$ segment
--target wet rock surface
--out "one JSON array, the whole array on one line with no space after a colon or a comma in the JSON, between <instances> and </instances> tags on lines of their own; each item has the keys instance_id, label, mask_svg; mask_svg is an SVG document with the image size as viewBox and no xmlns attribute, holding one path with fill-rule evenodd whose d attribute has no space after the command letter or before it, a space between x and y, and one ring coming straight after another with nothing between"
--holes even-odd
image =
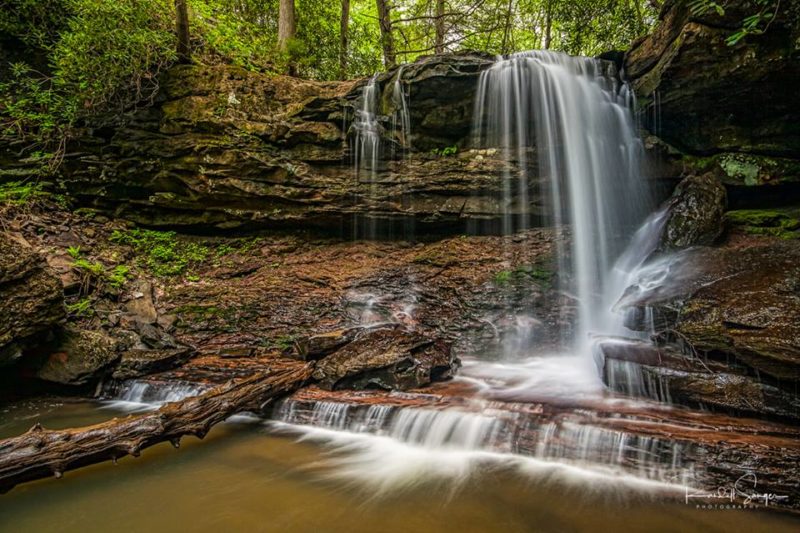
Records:
<instances>
[{"instance_id":1,"label":"wet rock surface","mask_svg":"<svg viewBox=\"0 0 800 533\"><path fill-rule=\"evenodd\" d=\"M115 367L111 376L115 379L127 379L171 369L184 363L196 353L191 346L171 349L151 349L145 350L139 349L129 350L122 353L118 362Z\"/></svg>"},{"instance_id":2,"label":"wet rock surface","mask_svg":"<svg viewBox=\"0 0 800 533\"><path fill-rule=\"evenodd\" d=\"M452 354L449 346L444 343L398 327L369 327L360 331L342 348L318 362L312 375L323 388L332 390L341 389L368 389L403 390L420 387L452 377L458 366L458 360Z\"/></svg>"},{"instance_id":3,"label":"wet rock surface","mask_svg":"<svg viewBox=\"0 0 800 533\"><path fill-rule=\"evenodd\" d=\"M664 229L659 249L663 251L672 251L695 245L713 245L724 232L724 214L726 207L726 190L711 173L700 176L688 176L678 184L669 203L669 214Z\"/></svg>"},{"instance_id":4,"label":"wet rock surface","mask_svg":"<svg viewBox=\"0 0 800 533\"><path fill-rule=\"evenodd\" d=\"M765 382L752 374L746 365L734 362L722 362L696 352L682 353L677 346L657 346L650 343L613 340L599 343L598 349L603 358L604 381L614 390L633 396L656 399L667 403L720 410L725 412L778 418L788 420L800 420L800 399L793 387L780 387Z\"/></svg>"},{"instance_id":5,"label":"wet rock surface","mask_svg":"<svg viewBox=\"0 0 800 533\"><path fill-rule=\"evenodd\" d=\"M629 327L639 329L648 327L637 319L648 309L659 339L682 343L691 355L710 359L724 365L729 373L744 375L748 377L726 377L715 372L706 377L675 375L669 379L684 389L689 397L717 396L708 403L739 405L741 409L766 414L775 413L777 406L797 418L796 384L800 378L800 297L798 293L800 248L794 241L734 234L719 248L698 247L685 251L674 258L670 267L671 282L652 291L632 292L625 304L641 311L630 314Z\"/></svg>"}]
</instances>

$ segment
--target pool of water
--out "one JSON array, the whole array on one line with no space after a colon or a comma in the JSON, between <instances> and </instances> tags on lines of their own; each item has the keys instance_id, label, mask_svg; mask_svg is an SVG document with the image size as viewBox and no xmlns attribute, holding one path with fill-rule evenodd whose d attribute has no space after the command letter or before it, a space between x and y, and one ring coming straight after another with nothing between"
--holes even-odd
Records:
<instances>
[{"instance_id":1,"label":"pool of water","mask_svg":"<svg viewBox=\"0 0 800 533\"><path fill-rule=\"evenodd\" d=\"M0 530L19 532L257 531L406 532L472 531L503 532L560 531L798 531L800 521L792 516L755 510L699 509L663 492L593 481L555 469L524 468L501 461L484 460L468 472L449 472L444 455L434 477L421 470L414 475L415 482L392 486L390 490L376 491L374 480L344 475L341 467L364 450L363 439L382 438L358 435L359 445L348 447L342 431L308 438L308 432L286 424L276 426L257 420L237 419L217 427L202 441L187 437L178 451L166 443L144 451L141 457L121 459L116 466L106 463L66 473L61 480L51 479L21 485L0 498ZM38 421L51 428L84 425L124 414L96 403L52 400L19 404L0 410L0 437L19 434ZM402 460L403 455L389 454L386 461ZM374 477L386 475L376 466Z\"/></svg>"}]
</instances>

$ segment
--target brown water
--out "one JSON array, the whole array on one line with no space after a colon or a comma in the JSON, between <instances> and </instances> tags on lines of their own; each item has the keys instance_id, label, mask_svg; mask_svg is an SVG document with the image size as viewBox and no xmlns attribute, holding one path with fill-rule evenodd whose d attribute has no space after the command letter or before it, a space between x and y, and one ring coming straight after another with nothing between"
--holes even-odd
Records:
<instances>
[{"instance_id":1,"label":"brown water","mask_svg":"<svg viewBox=\"0 0 800 533\"><path fill-rule=\"evenodd\" d=\"M296 441L293 435L275 433L259 423L228 423L214 429L203 442L188 437L179 451L163 444L145 451L139 459L125 458L117 466L107 463L68 473L60 480L51 479L22 485L0 498L0 530L18 532L196 532L213 531L415 532L648 531L723 531L798 531L800 521L794 517L751 510L703 510L664 497L619 490L595 489L524 476L498 466L478 471L459 487L430 483L375 499L357 485L331 479L330 450L322 445ZM90 403L37 402L5 409L0 415L0 436L5 437L24 431L37 420L51 428L81 425L106 419L117 414Z\"/></svg>"}]
</instances>

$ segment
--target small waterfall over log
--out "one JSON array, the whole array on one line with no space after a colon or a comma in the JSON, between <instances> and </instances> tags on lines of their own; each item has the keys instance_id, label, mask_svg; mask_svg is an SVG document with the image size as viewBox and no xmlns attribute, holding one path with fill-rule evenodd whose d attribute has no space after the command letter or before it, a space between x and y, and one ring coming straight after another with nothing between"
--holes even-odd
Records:
<instances>
[{"instance_id":1,"label":"small waterfall over log","mask_svg":"<svg viewBox=\"0 0 800 533\"><path fill-rule=\"evenodd\" d=\"M614 64L603 60L570 56L548 51L532 51L512 55L500 60L481 74L475 103L474 140L478 147L500 148L519 169L520 175L504 174L504 234L527 229L530 221L532 167L546 179L541 188L549 199L553 226L571 226L570 246L559 245L558 261L561 278L570 280L562 289L575 296L579 307L577 331L571 343L574 348L587 353L589 332L603 331L608 322L608 293L614 284L611 275L612 267L638 224L651 209L650 198L644 181L641 177L643 146L637 135L632 112L632 93L617 79Z\"/></svg>"}]
</instances>

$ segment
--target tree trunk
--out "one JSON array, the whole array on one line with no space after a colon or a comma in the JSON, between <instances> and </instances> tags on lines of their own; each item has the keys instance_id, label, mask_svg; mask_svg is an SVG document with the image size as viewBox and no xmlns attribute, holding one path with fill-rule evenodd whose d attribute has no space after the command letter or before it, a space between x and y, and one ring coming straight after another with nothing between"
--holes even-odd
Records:
<instances>
[{"instance_id":1,"label":"tree trunk","mask_svg":"<svg viewBox=\"0 0 800 533\"><path fill-rule=\"evenodd\" d=\"M45 430L38 424L23 435L0 441L0 492L5 492L22 482L54 476L60 478L65 471L111 459L115 462L126 455L138 456L141 450L161 442L170 441L177 449L182 436L189 434L203 438L212 426L239 412L246 411L260 412L266 403L278 396L290 393L306 384L311 376L313 365L294 362L280 362L275 369L217 387L201 395L165 405L156 411L112 420L83 428L59 430Z\"/></svg>"},{"instance_id":2,"label":"tree trunk","mask_svg":"<svg viewBox=\"0 0 800 533\"><path fill-rule=\"evenodd\" d=\"M506 19L502 42L501 45L501 53L505 54L509 53L509 41L512 23L513 0L508 0L506 15Z\"/></svg>"},{"instance_id":3,"label":"tree trunk","mask_svg":"<svg viewBox=\"0 0 800 533\"><path fill-rule=\"evenodd\" d=\"M551 11L551 3L549 0L546 5L546 15L545 28L544 49L549 51L551 43L552 20Z\"/></svg>"},{"instance_id":4,"label":"tree trunk","mask_svg":"<svg viewBox=\"0 0 800 533\"><path fill-rule=\"evenodd\" d=\"M390 7L386 0L376 0L378 12L381 35L381 41L384 58L384 64L386 68L393 68L396 64L396 56L392 31L391 12Z\"/></svg>"},{"instance_id":5,"label":"tree trunk","mask_svg":"<svg viewBox=\"0 0 800 533\"><path fill-rule=\"evenodd\" d=\"M436 3L435 36L435 53L440 54L444 53L445 25L444 20L445 4L445 0L437 0Z\"/></svg>"},{"instance_id":6,"label":"tree trunk","mask_svg":"<svg viewBox=\"0 0 800 533\"><path fill-rule=\"evenodd\" d=\"M294 0L280 0L279 7L278 34L278 47L281 52L287 52L289 41L294 38L296 33L295 16L295 5Z\"/></svg>"},{"instance_id":7,"label":"tree trunk","mask_svg":"<svg viewBox=\"0 0 800 533\"><path fill-rule=\"evenodd\" d=\"M339 59L340 79L346 79L347 75L349 24L350 0L341 0L340 38L340 52Z\"/></svg>"},{"instance_id":8,"label":"tree trunk","mask_svg":"<svg viewBox=\"0 0 800 533\"><path fill-rule=\"evenodd\" d=\"M177 48L177 52L178 60L182 63L189 63L191 60L191 55L189 31L189 20L186 0L175 0L176 18Z\"/></svg>"}]
</instances>

